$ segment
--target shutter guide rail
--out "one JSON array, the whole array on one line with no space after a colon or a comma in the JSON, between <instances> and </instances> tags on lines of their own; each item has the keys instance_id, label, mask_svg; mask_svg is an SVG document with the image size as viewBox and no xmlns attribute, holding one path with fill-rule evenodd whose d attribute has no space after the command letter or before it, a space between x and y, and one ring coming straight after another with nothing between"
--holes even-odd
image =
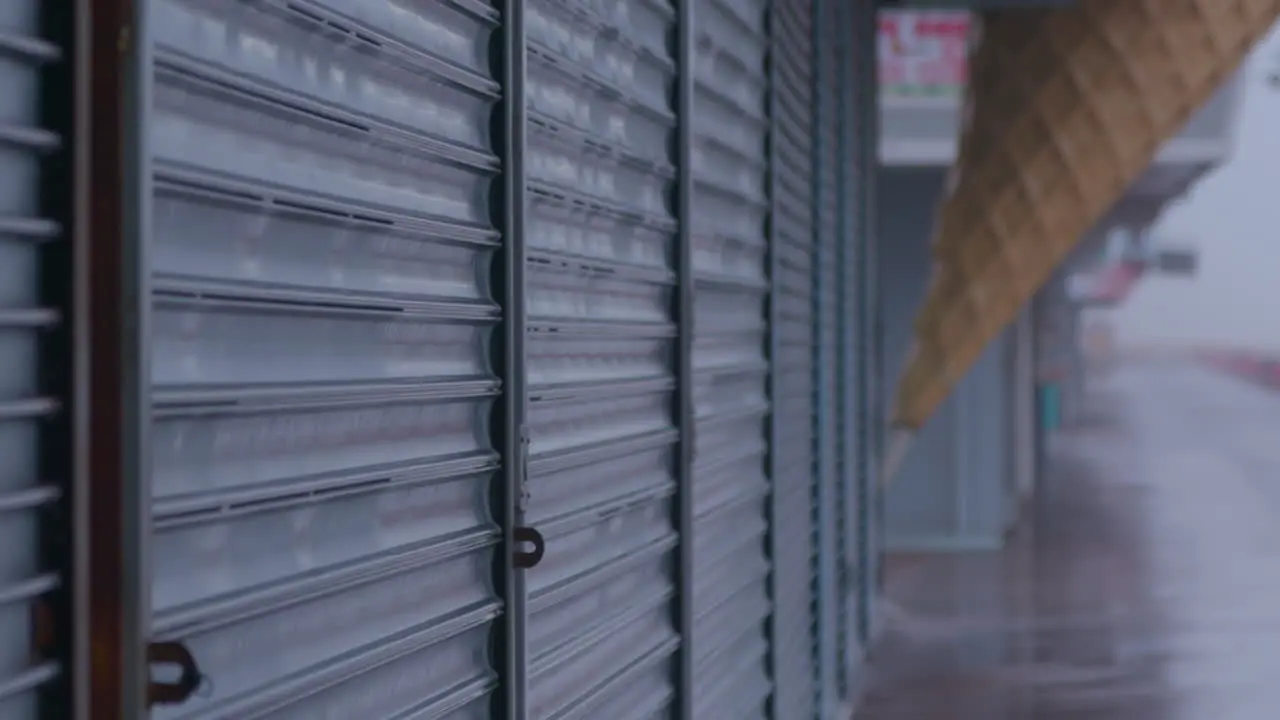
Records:
<instances>
[{"instance_id":1,"label":"shutter guide rail","mask_svg":"<svg viewBox=\"0 0 1280 720\"><path fill-rule=\"evenodd\" d=\"M88 698L79 710L105 720L124 720L146 716L145 628L143 544L148 518L145 497L140 495L142 436L148 426L144 368L148 294L142 250L146 188L144 161L149 68L146 28L134 26L145 13L141 0L86 0L75 7L78 12L92 12L92 22L87 24L88 61L78 65L89 72L87 96L79 112L92 112L86 156L78 167L88 173L77 184L87 216L73 254L86 267L78 273L85 283L84 295L76 305L87 314L82 333L77 334L76 350L85 353L87 380L83 434L76 442L84 444L87 478L93 488L93 502L82 509L87 526L87 581L88 645L92 671L87 679ZM120 42L127 34L133 40L124 47Z\"/></svg>"},{"instance_id":2,"label":"shutter guide rail","mask_svg":"<svg viewBox=\"0 0 1280 720\"><path fill-rule=\"evenodd\" d=\"M494 560L494 581L505 606L504 622L495 631L495 646L498 652L499 691L493 694L492 717L504 720L522 720L528 717L527 585L524 571L541 562L545 544L540 533L524 525L528 494L529 436L527 425L526 291L528 178L526 169L528 103L526 95L528 40L526 29L527 10L525 0L498 0L500 29L492 36L492 66L500 69L501 100L495 109L494 133L503 170L492 210L496 227L500 228L503 246L494 261L492 287L504 312L495 348L495 366L503 383L501 403L492 412L491 435L503 459L503 472L495 474L491 498L493 513L502 527L505 540ZM533 552L523 548L533 542Z\"/></svg>"},{"instance_id":3,"label":"shutter guide rail","mask_svg":"<svg viewBox=\"0 0 1280 720\"><path fill-rule=\"evenodd\" d=\"M695 275L693 264L693 220L695 181L693 173L696 51L695 0L675 0L677 12L675 28L676 62L675 106L677 119L675 143L676 155L675 214L678 221L675 264L677 284L673 310L678 332L674 372L677 384L674 400L673 416L680 434L677 443L677 487L673 504L673 524L678 534L677 561L678 567L674 613L675 627L680 639L675 670L675 717L690 720L694 718L695 648L693 636L695 628L694 582L695 575L694 534L695 521L694 490L695 406L694 401L693 334Z\"/></svg>"}]
</instances>

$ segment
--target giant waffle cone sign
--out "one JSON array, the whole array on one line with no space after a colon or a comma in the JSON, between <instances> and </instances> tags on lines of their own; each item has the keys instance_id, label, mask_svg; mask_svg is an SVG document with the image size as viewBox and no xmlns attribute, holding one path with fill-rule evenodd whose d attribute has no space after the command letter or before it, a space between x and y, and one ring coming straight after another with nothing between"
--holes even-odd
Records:
<instances>
[{"instance_id":1,"label":"giant waffle cone sign","mask_svg":"<svg viewBox=\"0 0 1280 720\"><path fill-rule=\"evenodd\" d=\"M961 141L949 189L937 212L934 235L935 276L915 323L916 343L895 397L895 424L909 430L921 427L988 345L1005 328L1083 236L1143 172L1163 142L1173 137L1239 64L1280 15L1280 0L1082 0L1054 9L990 11L975 24Z\"/></svg>"}]
</instances>

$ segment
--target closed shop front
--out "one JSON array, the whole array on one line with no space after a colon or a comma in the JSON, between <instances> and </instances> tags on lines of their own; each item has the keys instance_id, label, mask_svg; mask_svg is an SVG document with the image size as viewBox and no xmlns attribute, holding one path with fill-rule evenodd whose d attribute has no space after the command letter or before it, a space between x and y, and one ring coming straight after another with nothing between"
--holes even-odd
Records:
<instances>
[{"instance_id":1,"label":"closed shop front","mask_svg":"<svg viewBox=\"0 0 1280 720\"><path fill-rule=\"evenodd\" d=\"M165 692L124 714L165 720L530 718L539 720L825 718L852 697L876 540L867 499L870 336L865 248L867 94L852 92L867 13L831 0L447 0L401 3L361 0L145 0L132 37L147 69L138 85L144 143L126 161L146 179L139 220L125 238L145 261L130 289L148 298L140 363L143 470L125 478L150 511L137 531L141 623L118 642L149 644L156 666L125 671ZM0 283L0 443L24 460L0 466L0 528L8 538L0 583L0 716L35 717L39 687L58 667L30 663L23 618L58 578L55 556L35 544L38 507L58 502L36 467L45 434L58 431L59 381L37 373L37 338L58 314L33 281L40 242L57 233L38 202L37 147L10 143L0 155L0 171L28 183L3 185ZM31 142L47 140L28 96L5 88L5 122L30 116Z\"/></svg>"},{"instance_id":2,"label":"closed shop front","mask_svg":"<svg viewBox=\"0 0 1280 720\"><path fill-rule=\"evenodd\" d=\"M72 562L71 497L75 492L72 435L74 365L72 359L72 185L73 19L68 3L13 0L0 5L0 717L15 720L70 716L69 672Z\"/></svg>"}]
</instances>

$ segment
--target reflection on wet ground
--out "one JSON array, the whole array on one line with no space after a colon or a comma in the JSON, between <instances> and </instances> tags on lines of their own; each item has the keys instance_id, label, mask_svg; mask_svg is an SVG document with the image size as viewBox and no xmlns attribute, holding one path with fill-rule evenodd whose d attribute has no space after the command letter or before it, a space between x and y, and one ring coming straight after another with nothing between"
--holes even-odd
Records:
<instances>
[{"instance_id":1,"label":"reflection on wet ground","mask_svg":"<svg viewBox=\"0 0 1280 720\"><path fill-rule=\"evenodd\" d=\"M894 558L884 639L873 654L860 720L1266 720L1280 716L1280 426L1280 393L1268 392L1194 365L1164 362L1125 366L1091 389L1084 423L1057 438L1040 493L1003 553Z\"/></svg>"}]
</instances>

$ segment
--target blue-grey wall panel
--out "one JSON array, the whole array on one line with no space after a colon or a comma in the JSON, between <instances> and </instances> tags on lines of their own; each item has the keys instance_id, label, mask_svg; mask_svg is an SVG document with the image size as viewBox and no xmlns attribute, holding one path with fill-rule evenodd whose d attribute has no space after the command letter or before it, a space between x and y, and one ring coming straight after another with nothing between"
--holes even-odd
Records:
<instances>
[{"instance_id":1,"label":"blue-grey wall panel","mask_svg":"<svg viewBox=\"0 0 1280 720\"><path fill-rule=\"evenodd\" d=\"M1013 446L1009 426L1012 405L1011 390L1013 379L1010 362L1010 333L1006 332L992 341L957 389L955 434L957 463L953 471L957 488L958 537L971 538L976 546L985 537L996 543L1007 528L1008 502L1015 495L1010 475Z\"/></svg>"},{"instance_id":2,"label":"blue-grey wall panel","mask_svg":"<svg viewBox=\"0 0 1280 720\"><path fill-rule=\"evenodd\" d=\"M819 632L817 637L818 703L824 717L835 713L839 701L837 629L840 616L838 509L842 442L839 411L842 382L840 363L840 327L841 239L840 214L843 208L840 172L848 159L841 142L840 113L840 57L850 32L841 26L844 3L833 0L816 0L814 48L816 55L817 89L813 136L815 141L815 225L817 229L817 262L814 267L815 359L815 404L814 427L817 482L815 513L818 524L819 550L815 570L817 579Z\"/></svg>"},{"instance_id":3,"label":"blue-grey wall panel","mask_svg":"<svg viewBox=\"0 0 1280 720\"><path fill-rule=\"evenodd\" d=\"M907 550L981 549L998 547L1002 540L1011 488L1009 469L1012 445L1007 432L1011 406L1008 338L1002 336L993 342L921 431L886 495L886 540L893 548ZM881 275L884 291L887 360L883 382L893 389L911 343L913 318L933 271L930 248L932 213L944 186L946 169L884 169L880 175Z\"/></svg>"},{"instance_id":4,"label":"blue-grey wall panel","mask_svg":"<svg viewBox=\"0 0 1280 720\"><path fill-rule=\"evenodd\" d=\"M944 185L946 172L943 168L927 169L882 168L878 182L879 260L884 330L884 362L882 382L891 395L911 343L913 318L933 270L929 244L932 214ZM891 541L897 537L930 537L955 531L955 484L935 483L932 479L949 476L955 464L953 434L954 400L946 402L922 430L885 499L885 534Z\"/></svg>"},{"instance_id":5,"label":"blue-grey wall panel","mask_svg":"<svg viewBox=\"0 0 1280 720\"><path fill-rule=\"evenodd\" d=\"M1037 483L1036 462L1036 437L1039 420L1036 413L1035 336L1034 302L1023 310L1015 329L1015 354L1013 379L1014 407L1011 421L1014 426L1014 471L1019 493L1015 510L1019 510L1022 501L1030 497L1035 491Z\"/></svg>"},{"instance_id":6,"label":"blue-grey wall panel","mask_svg":"<svg viewBox=\"0 0 1280 720\"><path fill-rule=\"evenodd\" d=\"M186 704L156 709L155 718L487 717L498 674L487 648L504 607L491 579L500 530L488 504L499 455L490 440L489 415L500 388L487 352L502 311L492 296L487 271L502 238L489 196L500 168L490 116L502 93L488 54L500 17L493 7L468 0L397 6L353 0L235 3L154 0L150 5L156 77L150 135L154 173L153 322L153 630L158 638L183 641L210 685Z\"/></svg>"}]
</instances>

